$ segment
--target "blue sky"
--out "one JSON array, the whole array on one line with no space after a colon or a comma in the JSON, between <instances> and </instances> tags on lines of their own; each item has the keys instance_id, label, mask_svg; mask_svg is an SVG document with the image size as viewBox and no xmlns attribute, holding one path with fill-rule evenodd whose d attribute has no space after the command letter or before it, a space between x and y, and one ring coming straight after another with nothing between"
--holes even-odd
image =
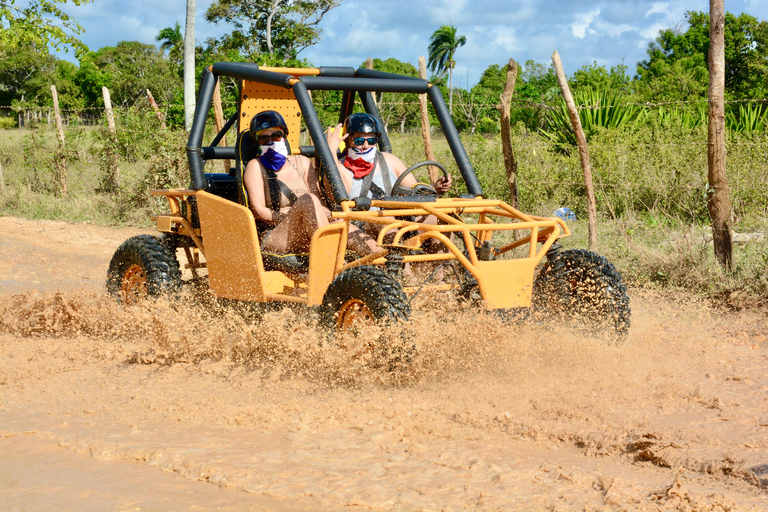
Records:
<instances>
[{"instance_id":1,"label":"blue sky","mask_svg":"<svg viewBox=\"0 0 768 512\"><path fill-rule=\"evenodd\" d=\"M609 67L623 62L633 75L637 63L645 58L647 45L657 36L660 29L681 24L687 10L709 11L709 2L701 0L670 0L666 1L622 0L603 1L533 0L342 0L341 6L328 13L320 25L325 35L319 44L299 54L315 65L359 66L368 56L385 59L391 57L417 65L419 56L426 56L430 36L440 25L453 24L468 42L457 51L454 83L464 87L475 84L482 72L491 64L504 64L512 57L521 64L530 59L549 65L552 50L558 50L567 73L593 62ZM80 37L93 50L127 40L155 43L155 36L163 28L178 22L184 27L186 0L95 0L90 5L64 7L87 31ZM227 32L227 27L206 22L203 16L211 0L197 0L196 40L201 43L209 37L217 37ZM735 14L746 12L762 20L768 19L768 0L726 0L726 10ZM72 59L72 52L61 57Z\"/></svg>"}]
</instances>

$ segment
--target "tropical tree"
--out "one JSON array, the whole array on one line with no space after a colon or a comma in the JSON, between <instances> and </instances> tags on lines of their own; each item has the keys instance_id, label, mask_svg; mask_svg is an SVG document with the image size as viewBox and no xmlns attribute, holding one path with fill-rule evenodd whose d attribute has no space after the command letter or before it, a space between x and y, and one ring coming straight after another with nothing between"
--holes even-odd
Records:
<instances>
[{"instance_id":1,"label":"tropical tree","mask_svg":"<svg viewBox=\"0 0 768 512\"><path fill-rule=\"evenodd\" d=\"M85 30L62 10L58 5L70 2L77 6L91 2L91 0L37 0L29 2L23 2L24 7L15 6L15 0L0 0L0 58L4 58L8 51L23 45L33 45L44 50L51 46L55 49L63 49L67 50L67 46L73 46L78 56L84 55L89 49L76 36Z\"/></svg>"},{"instance_id":2,"label":"tropical tree","mask_svg":"<svg viewBox=\"0 0 768 512\"><path fill-rule=\"evenodd\" d=\"M184 37L180 29L180 25L177 21L174 27L167 27L162 29L156 37L156 41L161 43L159 48L163 51L168 51L169 59L173 62L178 64L181 60L184 43Z\"/></svg>"},{"instance_id":3,"label":"tropical tree","mask_svg":"<svg viewBox=\"0 0 768 512\"><path fill-rule=\"evenodd\" d=\"M158 102L170 103L180 85L178 75L174 73L163 53L154 46L133 41L119 43L114 47L104 47L95 52L91 52L81 60L75 78L89 106L102 105L102 89L103 85L109 88L112 101L116 106L127 107L133 105L138 99L144 97L147 89L151 89Z\"/></svg>"},{"instance_id":4,"label":"tropical tree","mask_svg":"<svg viewBox=\"0 0 768 512\"><path fill-rule=\"evenodd\" d=\"M455 62L453 58L455 51L466 43L466 37L462 35L457 37L457 28L452 25L444 25L434 32L430 39L430 43L428 49L428 66L432 72L442 76L447 72L449 76L449 108L451 115L453 111L452 106L453 91L452 82L452 71L455 66Z\"/></svg>"},{"instance_id":5,"label":"tropical tree","mask_svg":"<svg viewBox=\"0 0 768 512\"><path fill-rule=\"evenodd\" d=\"M685 14L688 29L670 28L660 31L659 35L647 48L648 59L638 63L637 78L645 88L646 99L672 101L689 99L694 94L701 99L705 99L708 86L707 58L709 50L709 13L690 11ZM725 51L725 93L731 99L762 98L768 93L768 21L759 21L753 16L743 13L737 16L726 12L724 29Z\"/></svg>"},{"instance_id":6,"label":"tropical tree","mask_svg":"<svg viewBox=\"0 0 768 512\"><path fill-rule=\"evenodd\" d=\"M315 44L320 40L322 32L318 27L325 14L341 4L341 0L215 0L208 9L205 16L206 20L218 24L223 22L232 24L236 29L224 38L224 43L228 46L241 49L247 55L265 53L278 57L283 60L294 59L305 48Z\"/></svg>"}]
</instances>

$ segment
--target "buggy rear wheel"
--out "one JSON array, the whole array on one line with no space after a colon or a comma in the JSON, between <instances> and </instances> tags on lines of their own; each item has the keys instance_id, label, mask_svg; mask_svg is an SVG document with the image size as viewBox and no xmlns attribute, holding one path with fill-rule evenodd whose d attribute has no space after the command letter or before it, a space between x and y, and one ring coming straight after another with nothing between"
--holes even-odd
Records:
<instances>
[{"instance_id":1,"label":"buggy rear wheel","mask_svg":"<svg viewBox=\"0 0 768 512\"><path fill-rule=\"evenodd\" d=\"M533 295L533 307L540 314L552 316L576 328L585 328L589 331L606 334L618 340L625 338L630 326L630 307L626 287L617 271L604 257L586 250L563 250L547 261L534 282Z\"/></svg>"},{"instance_id":2,"label":"buggy rear wheel","mask_svg":"<svg viewBox=\"0 0 768 512\"><path fill-rule=\"evenodd\" d=\"M126 304L133 304L147 297L171 294L175 294L180 290L182 282L179 264L174 252L161 240L156 237L148 235L140 235L128 239L115 251L109 266L107 281L107 291L120 302Z\"/></svg>"}]
</instances>

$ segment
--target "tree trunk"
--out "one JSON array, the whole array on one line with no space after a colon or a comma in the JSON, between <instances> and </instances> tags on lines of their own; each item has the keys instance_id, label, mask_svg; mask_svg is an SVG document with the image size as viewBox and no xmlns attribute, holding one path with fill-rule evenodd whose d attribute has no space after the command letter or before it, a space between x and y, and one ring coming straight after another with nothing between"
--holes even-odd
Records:
<instances>
[{"instance_id":1,"label":"tree trunk","mask_svg":"<svg viewBox=\"0 0 768 512\"><path fill-rule=\"evenodd\" d=\"M511 139L510 104L512 96L514 92L518 69L516 62L511 58L508 63L505 85L500 100L500 115L502 148L506 172L510 193L510 205L514 208L519 208L517 180L516 180L518 168L514 155Z\"/></svg>"},{"instance_id":2,"label":"tree trunk","mask_svg":"<svg viewBox=\"0 0 768 512\"><path fill-rule=\"evenodd\" d=\"M591 165L586 140L575 104L569 88L560 57L557 51L553 51L552 60L555 68L558 81L568 108L570 117L577 139L583 172L586 192L587 196L588 214L588 230L589 234L588 247L593 248L597 242L596 221L596 205L591 170Z\"/></svg>"},{"instance_id":3,"label":"tree trunk","mask_svg":"<svg viewBox=\"0 0 768 512\"><path fill-rule=\"evenodd\" d=\"M726 153L725 143L724 100L725 72L724 43L724 29L725 21L724 0L710 0L710 38L709 61L709 82L708 149L708 209L712 224L715 256L725 270L730 272L732 265L732 244L730 222L730 202L725 163Z\"/></svg>"},{"instance_id":4,"label":"tree trunk","mask_svg":"<svg viewBox=\"0 0 768 512\"><path fill-rule=\"evenodd\" d=\"M224 125L223 109L222 106L220 92L220 85L221 81L217 80L213 95L214 118L217 132L221 131ZM223 161L225 173L230 173L231 162L228 158ZM219 147L226 147L227 143L226 136L224 136L219 143Z\"/></svg>"},{"instance_id":5,"label":"tree trunk","mask_svg":"<svg viewBox=\"0 0 768 512\"><path fill-rule=\"evenodd\" d=\"M196 0L187 0L186 23L184 38L183 81L184 106L185 118L185 127L188 133L191 129L194 114L196 101L195 94L195 43L194 28L195 22Z\"/></svg>"},{"instance_id":6,"label":"tree trunk","mask_svg":"<svg viewBox=\"0 0 768 512\"><path fill-rule=\"evenodd\" d=\"M64 134L60 112L57 92L56 87L52 85L51 88L57 131L57 135L59 143L59 147L55 156L55 160L59 179L61 196L66 197L67 195L67 171L65 157L65 141Z\"/></svg>"},{"instance_id":7,"label":"tree trunk","mask_svg":"<svg viewBox=\"0 0 768 512\"><path fill-rule=\"evenodd\" d=\"M427 101L426 94L419 94L422 136L424 141L426 159L434 161L435 157L431 142L430 125L428 114ZM418 60L419 66L419 77L426 81L426 64L425 57L421 56ZM439 170L435 167L429 166L429 175L432 184L439 178Z\"/></svg>"},{"instance_id":8,"label":"tree trunk","mask_svg":"<svg viewBox=\"0 0 768 512\"><path fill-rule=\"evenodd\" d=\"M453 112L452 107L453 90L452 85L452 71L453 67L452 62L452 58L449 64L449 111L452 117Z\"/></svg>"}]
</instances>

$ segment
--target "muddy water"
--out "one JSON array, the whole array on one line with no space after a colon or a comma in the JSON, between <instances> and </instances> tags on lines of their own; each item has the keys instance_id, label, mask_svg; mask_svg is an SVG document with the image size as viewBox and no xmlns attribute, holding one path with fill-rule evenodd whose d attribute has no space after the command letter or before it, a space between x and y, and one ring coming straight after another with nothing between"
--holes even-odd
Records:
<instances>
[{"instance_id":1,"label":"muddy water","mask_svg":"<svg viewBox=\"0 0 768 512\"><path fill-rule=\"evenodd\" d=\"M45 510L370 510L768 510L768 437L768 324L764 311L722 312L677 296L632 290L633 326L625 343L619 346L534 321L510 325L475 311L455 311L437 299L421 301L412 324L402 334L417 347L408 364L386 364L382 354L350 339L333 344L315 328L313 317L288 310L251 314L224 309L207 300L122 307L102 295L103 277L111 253L131 232L0 217L0 511Z\"/></svg>"},{"instance_id":2,"label":"muddy water","mask_svg":"<svg viewBox=\"0 0 768 512\"><path fill-rule=\"evenodd\" d=\"M510 326L491 316L464 310L452 314L422 307L409 331L418 349L409 364L391 368L377 363L376 355L348 339L335 346L317 332L313 318L288 310L268 312L258 319L213 306L161 303L123 308L95 292L32 292L4 296L0 310L0 436L0 452L17 474L0 477L0 487L12 510L45 510L47 501L22 482L35 479L36 463L26 468L13 448L33 441L57 446L100 463L111 476L85 472L86 490L74 487L62 477L49 476L53 501L80 511L78 495L112 510L108 496L124 496L119 505L146 494L168 498L167 510L187 510L177 481L153 481L151 492L143 490L152 477L136 475L136 467L167 474L206 489L222 488L233 501L217 496L204 498L272 510L360 508L410 510L469 509L483 510L617 508L640 509L748 510L768 508L768 494L752 468L768 462L768 369L765 321L758 314L724 320L702 305L672 303L663 297L636 292L634 326L628 340L620 347L532 322ZM88 494L88 480L98 478L99 493ZM149 501L135 509L149 510ZM65 464L53 455L53 465Z\"/></svg>"}]
</instances>

